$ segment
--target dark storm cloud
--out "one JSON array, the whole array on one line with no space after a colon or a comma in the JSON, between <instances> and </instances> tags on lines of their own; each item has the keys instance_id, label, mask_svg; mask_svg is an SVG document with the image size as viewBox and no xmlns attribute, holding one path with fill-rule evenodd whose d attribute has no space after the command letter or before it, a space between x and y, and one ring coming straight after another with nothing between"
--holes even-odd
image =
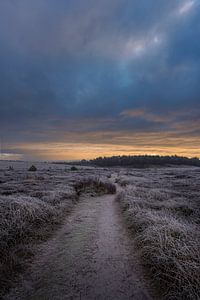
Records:
<instances>
[{"instance_id":1,"label":"dark storm cloud","mask_svg":"<svg viewBox=\"0 0 200 300\"><path fill-rule=\"evenodd\" d=\"M199 96L200 92L200 44L199 40L200 30L200 6L198 0L147 0L103 0L99 1L85 0L54 1L50 0L1 0L0 5L0 101L1 105L0 116L1 135L10 141L62 140L65 132L91 132L96 131L163 132L177 128L177 124L186 121L192 126L194 118L198 119L200 108ZM122 112L140 110L145 112L146 116L127 114L126 119ZM90 124L84 125L86 119L90 120ZM183 111L189 111L187 117Z\"/></svg>"}]
</instances>

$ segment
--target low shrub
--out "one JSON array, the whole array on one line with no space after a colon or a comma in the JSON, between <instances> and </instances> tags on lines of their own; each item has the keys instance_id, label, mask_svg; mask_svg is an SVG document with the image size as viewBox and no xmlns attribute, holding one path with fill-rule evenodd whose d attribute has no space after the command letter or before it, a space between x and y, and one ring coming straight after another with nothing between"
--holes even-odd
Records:
<instances>
[{"instance_id":1,"label":"low shrub","mask_svg":"<svg viewBox=\"0 0 200 300\"><path fill-rule=\"evenodd\" d=\"M73 166L71 167L71 171L77 171L79 169L77 167Z\"/></svg>"},{"instance_id":2,"label":"low shrub","mask_svg":"<svg viewBox=\"0 0 200 300\"><path fill-rule=\"evenodd\" d=\"M76 191L77 194L79 195L83 193L95 193L99 195L104 194L115 194L116 192L116 186L113 184L107 181L103 181L95 178L89 178L85 179L82 179L75 183L74 187Z\"/></svg>"},{"instance_id":3,"label":"low shrub","mask_svg":"<svg viewBox=\"0 0 200 300\"><path fill-rule=\"evenodd\" d=\"M33 165L27 170L33 172L37 171L37 168Z\"/></svg>"}]
</instances>

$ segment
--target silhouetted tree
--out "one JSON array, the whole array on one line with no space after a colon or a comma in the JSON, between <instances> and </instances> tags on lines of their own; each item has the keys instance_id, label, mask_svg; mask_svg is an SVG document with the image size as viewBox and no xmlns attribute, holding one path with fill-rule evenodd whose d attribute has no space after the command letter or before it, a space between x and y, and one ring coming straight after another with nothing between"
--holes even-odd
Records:
<instances>
[{"instance_id":1,"label":"silhouetted tree","mask_svg":"<svg viewBox=\"0 0 200 300\"><path fill-rule=\"evenodd\" d=\"M146 167L156 165L160 166L175 165L187 165L200 166L200 159L196 157L195 158L181 157L175 155L173 156L145 155L138 155L136 156L121 156L103 157L99 157L95 159L87 161L85 160L81 161L80 164L85 165L93 165L103 167L121 166L124 167Z\"/></svg>"}]
</instances>

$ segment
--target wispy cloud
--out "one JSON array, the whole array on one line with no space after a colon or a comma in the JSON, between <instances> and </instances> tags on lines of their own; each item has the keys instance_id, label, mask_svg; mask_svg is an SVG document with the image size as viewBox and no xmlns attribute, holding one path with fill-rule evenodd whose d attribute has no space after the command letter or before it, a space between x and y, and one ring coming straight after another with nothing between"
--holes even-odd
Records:
<instances>
[{"instance_id":1,"label":"wispy cloud","mask_svg":"<svg viewBox=\"0 0 200 300\"><path fill-rule=\"evenodd\" d=\"M178 11L180 15L183 15L189 13L192 9L192 7L193 9L196 2L195 0L190 0L192 1L187 1L181 5Z\"/></svg>"},{"instance_id":2,"label":"wispy cloud","mask_svg":"<svg viewBox=\"0 0 200 300\"><path fill-rule=\"evenodd\" d=\"M174 115L166 114L161 115L153 113L152 113L144 109L130 109L128 110L122 111L120 114L121 116L131 118L140 118L148 121L159 122L170 122L172 120L173 116Z\"/></svg>"}]
</instances>

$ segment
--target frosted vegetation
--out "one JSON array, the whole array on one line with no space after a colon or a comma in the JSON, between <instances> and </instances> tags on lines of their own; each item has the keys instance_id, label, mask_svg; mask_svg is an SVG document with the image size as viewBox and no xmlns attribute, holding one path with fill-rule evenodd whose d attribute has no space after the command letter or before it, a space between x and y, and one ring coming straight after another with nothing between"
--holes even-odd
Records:
<instances>
[{"instance_id":1,"label":"frosted vegetation","mask_svg":"<svg viewBox=\"0 0 200 300\"><path fill-rule=\"evenodd\" d=\"M92 168L83 168L71 170L71 166L67 167L53 164L41 163L34 164L35 168L31 167L33 164L22 162L0 162L0 288L0 296L4 294L15 279L15 275L21 272L27 267L33 256L38 244L44 241L51 236L53 231L60 225L65 217L71 211L81 195L83 196L87 194L91 196L100 195L110 193L115 193L115 186L108 182L106 174L108 172L102 170L96 171Z\"/></svg>"},{"instance_id":2,"label":"frosted vegetation","mask_svg":"<svg viewBox=\"0 0 200 300\"><path fill-rule=\"evenodd\" d=\"M121 186L125 188L117 197L122 209L127 225L130 229L135 242L136 248L142 264L152 282L152 285L156 287L160 295L165 299L200 299L200 233L199 229L200 221L200 168L193 168L171 168L142 170L142 171L131 170L128 172L121 172L116 181Z\"/></svg>"},{"instance_id":3,"label":"frosted vegetation","mask_svg":"<svg viewBox=\"0 0 200 300\"><path fill-rule=\"evenodd\" d=\"M17 162L0 162L0 284L1 288L0 297L5 293L20 273L24 271L32 260L39 244L49 238L55 230L59 227L81 197L91 197L108 193L115 194L117 185L118 192L116 198L121 208L121 212L126 225L129 229L135 245L135 250L147 276L158 295L158 299L200 299L200 234L199 230L200 220L200 168L188 166L138 169L117 167L113 168L97 168L85 166L75 168L61 164L35 163L36 170L28 171L33 163Z\"/></svg>"}]
</instances>

